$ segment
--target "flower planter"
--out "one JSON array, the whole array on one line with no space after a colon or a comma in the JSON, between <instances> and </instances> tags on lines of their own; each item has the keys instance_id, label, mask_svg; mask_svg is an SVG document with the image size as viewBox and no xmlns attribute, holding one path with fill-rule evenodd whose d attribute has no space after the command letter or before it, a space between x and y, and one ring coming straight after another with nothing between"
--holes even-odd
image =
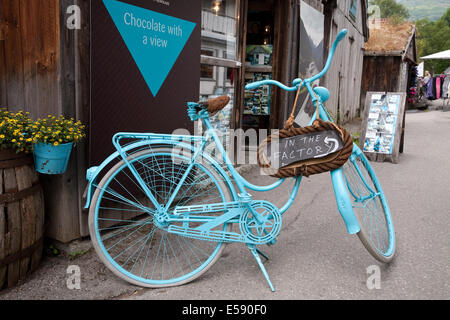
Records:
<instances>
[{"instance_id":1,"label":"flower planter","mask_svg":"<svg viewBox=\"0 0 450 320\"><path fill-rule=\"evenodd\" d=\"M34 149L33 153L34 155L35 169L40 173L53 175L57 174L61 174L66 171L71 152L74 143L68 143L55 146L51 144L45 143L38 143L34 145Z\"/></svg>"}]
</instances>

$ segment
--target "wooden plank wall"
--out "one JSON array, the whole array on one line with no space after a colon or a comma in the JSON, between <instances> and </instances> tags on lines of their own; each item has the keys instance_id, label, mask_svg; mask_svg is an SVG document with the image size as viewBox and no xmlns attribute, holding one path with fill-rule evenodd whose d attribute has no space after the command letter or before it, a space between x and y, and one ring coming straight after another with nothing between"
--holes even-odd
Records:
<instances>
[{"instance_id":1,"label":"wooden plank wall","mask_svg":"<svg viewBox=\"0 0 450 320\"><path fill-rule=\"evenodd\" d=\"M7 106L10 111L28 111L34 119L50 115L72 117L87 123L89 115L89 52L88 45L89 31L83 35L76 30L71 30L66 27L67 13L68 6L76 4L82 8L84 32L89 25L89 1L81 0L0 0L0 41L0 106ZM85 221L85 217L81 214L81 195L86 182L84 178L86 167L85 144L80 144L73 151L66 174L55 176L40 175L44 191L46 210L49 224L46 235L62 242L67 242L80 237L80 221Z\"/></svg>"},{"instance_id":2,"label":"wooden plank wall","mask_svg":"<svg viewBox=\"0 0 450 320\"><path fill-rule=\"evenodd\" d=\"M273 70L272 74L273 78L283 83L288 83L297 75L292 73L296 68L296 61L292 54L298 46L298 41L292 38L292 30L294 25L293 21L294 17L298 17L298 12L294 10L292 4L286 1L280 0L274 0L275 17L274 26L274 39ZM287 111L286 108L290 95L285 91L273 85L271 98L272 102L270 121L270 128L279 128L283 127Z\"/></svg>"},{"instance_id":3,"label":"wooden plank wall","mask_svg":"<svg viewBox=\"0 0 450 320\"><path fill-rule=\"evenodd\" d=\"M360 94L363 65L363 49L365 41L363 24L368 20L361 18L365 12L361 6L361 1L358 1L358 17L356 23L349 19L349 12L350 0L328 1L324 4L320 0L291 0L290 13L286 16L290 27L285 29L285 33L289 35L287 38L289 45L285 45L291 53L286 54L281 64L288 69L276 75L283 83L288 83L297 77L296 71L298 67L298 57L291 52L298 52L298 22L300 1L304 2L324 13L325 17L325 50L327 54L339 31L346 27L349 31L349 35L340 43L332 64L321 84L330 90L331 98L326 104L327 109L337 118L339 109L339 122L344 123L360 115ZM294 100L294 96L281 93L279 101L280 111L285 111L279 116L278 127L281 127L289 115Z\"/></svg>"},{"instance_id":4,"label":"wooden plank wall","mask_svg":"<svg viewBox=\"0 0 450 320\"><path fill-rule=\"evenodd\" d=\"M76 103L75 107L76 111L75 117L88 125L90 118L90 59L91 55L90 48L90 1L82 0L77 0L75 3L80 7L81 13L81 30L75 32L74 40L75 42L74 48L75 64L75 89L76 95L75 99ZM85 175L89 162L89 145L88 141L82 141L78 144L76 156L78 184L77 182L78 198L77 196L78 203L79 221L80 229L79 231L81 236L86 236L89 234L88 225L88 216L87 212L83 211L84 203L82 196L87 183ZM86 131L87 136L89 137L89 126L87 126Z\"/></svg>"},{"instance_id":5,"label":"wooden plank wall","mask_svg":"<svg viewBox=\"0 0 450 320\"><path fill-rule=\"evenodd\" d=\"M288 1L279 0L275 4L276 11L275 28L275 39L278 41L274 47L277 51L274 57L273 78L283 83L288 84L292 83L292 80L298 77L298 55L300 42L299 39L299 29L300 9L301 1L303 1L317 10L323 13L324 7L321 0L292 0ZM275 87L274 86L272 97L273 104L277 106L276 111L276 116L272 115L270 126L272 128L283 128L285 122L291 113L295 98L295 93L290 93Z\"/></svg>"},{"instance_id":6,"label":"wooden plank wall","mask_svg":"<svg viewBox=\"0 0 450 320\"><path fill-rule=\"evenodd\" d=\"M365 105L366 93L369 91L396 92L399 88L399 78L402 61L401 60L401 56L365 56L363 65L364 75L362 79L361 94L360 102L363 107Z\"/></svg>"},{"instance_id":7,"label":"wooden plank wall","mask_svg":"<svg viewBox=\"0 0 450 320\"><path fill-rule=\"evenodd\" d=\"M328 46L329 48L334 41L338 32L344 28L348 29L348 35L340 44L337 50L332 64L324 80L324 86L330 90L331 98L326 104L327 109L338 119L340 123L344 123L356 117L360 116L360 100L361 82L363 74L363 50L365 41L363 25L367 20L362 18L364 11L362 7L362 1L358 1L358 16L355 24L349 17L349 12L350 0L339 0L336 7L332 12L330 27L330 34Z\"/></svg>"},{"instance_id":8,"label":"wooden plank wall","mask_svg":"<svg viewBox=\"0 0 450 320\"><path fill-rule=\"evenodd\" d=\"M6 0L0 0L0 18L6 30L6 34L0 42L0 87L0 105L7 106L12 112L21 110L30 112L34 118L40 117L58 112L58 102L59 86L57 77L60 52L59 47L59 13L58 0L20 0L16 1Z\"/></svg>"}]
</instances>

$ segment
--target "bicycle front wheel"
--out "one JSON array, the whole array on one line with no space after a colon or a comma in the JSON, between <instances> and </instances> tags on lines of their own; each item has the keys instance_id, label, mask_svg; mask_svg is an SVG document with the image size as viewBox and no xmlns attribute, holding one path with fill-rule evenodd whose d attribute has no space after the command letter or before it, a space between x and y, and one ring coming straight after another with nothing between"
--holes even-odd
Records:
<instances>
[{"instance_id":1,"label":"bicycle front wheel","mask_svg":"<svg viewBox=\"0 0 450 320\"><path fill-rule=\"evenodd\" d=\"M361 150L357 149L343 167L343 172L354 212L360 225L361 230L358 234L361 241L370 254L379 261L385 263L390 262L394 256L395 250L395 234L389 207L381 186L369 162Z\"/></svg>"},{"instance_id":2,"label":"bicycle front wheel","mask_svg":"<svg viewBox=\"0 0 450 320\"><path fill-rule=\"evenodd\" d=\"M135 285L146 287L164 287L180 285L192 281L208 270L219 259L225 243L196 240L167 232L167 227L154 218L156 211L155 207L147 197L139 182L144 182L153 193L159 204L164 207L177 186L182 185L168 212L169 216L177 206L195 205L230 201L231 196L229 190L221 177L213 167L204 161L195 164L183 183L181 179L189 166L190 158L172 152L171 147L160 147L130 155L127 159L143 181L137 180L126 163L122 160L109 170L98 185L92 200L89 216L89 228L94 248L102 261L114 274ZM229 230L232 226L225 223L216 228Z\"/></svg>"}]
</instances>

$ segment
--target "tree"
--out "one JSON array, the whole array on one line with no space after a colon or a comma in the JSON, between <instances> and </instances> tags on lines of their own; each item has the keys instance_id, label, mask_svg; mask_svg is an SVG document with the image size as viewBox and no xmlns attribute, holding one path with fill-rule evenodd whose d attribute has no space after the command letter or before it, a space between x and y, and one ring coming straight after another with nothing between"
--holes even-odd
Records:
<instances>
[{"instance_id":1,"label":"tree","mask_svg":"<svg viewBox=\"0 0 450 320\"><path fill-rule=\"evenodd\" d=\"M450 10L449 8L440 19L435 22L430 21L427 19L423 19L416 21L418 51L419 57L421 57L450 49ZM441 73L450 66L450 60L425 60L425 69L432 70L437 74Z\"/></svg>"},{"instance_id":2,"label":"tree","mask_svg":"<svg viewBox=\"0 0 450 320\"><path fill-rule=\"evenodd\" d=\"M381 17L379 18L390 18L394 20L405 20L409 18L410 16L408 9L401 4L398 3L394 0L373 0L369 3L372 5L377 5L380 9L380 13Z\"/></svg>"}]
</instances>

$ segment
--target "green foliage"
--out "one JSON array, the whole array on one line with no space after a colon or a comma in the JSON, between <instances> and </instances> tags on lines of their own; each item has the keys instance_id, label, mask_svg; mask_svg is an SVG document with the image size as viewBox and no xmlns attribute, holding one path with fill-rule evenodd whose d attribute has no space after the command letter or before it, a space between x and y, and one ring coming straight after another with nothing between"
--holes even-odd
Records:
<instances>
[{"instance_id":1,"label":"green foliage","mask_svg":"<svg viewBox=\"0 0 450 320\"><path fill-rule=\"evenodd\" d=\"M47 252L49 255L53 255L56 256L60 254L60 251L52 244L50 244L47 248Z\"/></svg>"},{"instance_id":2,"label":"green foliage","mask_svg":"<svg viewBox=\"0 0 450 320\"><path fill-rule=\"evenodd\" d=\"M410 14L407 8L401 4L396 2L395 0L372 0L369 4L378 6L380 9L381 18L390 18L394 21L400 22L410 17Z\"/></svg>"},{"instance_id":3,"label":"green foliage","mask_svg":"<svg viewBox=\"0 0 450 320\"><path fill-rule=\"evenodd\" d=\"M19 152L23 152L28 153L32 151L35 143L50 143L56 146L63 143L73 142L76 143L86 136L85 127L80 121L75 122L74 118L67 119L62 116L58 118L54 116L50 115L46 118L33 121L30 117L29 112L20 111L16 113L11 112L4 108L0 108L0 150L7 149L13 149Z\"/></svg>"},{"instance_id":4,"label":"green foliage","mask_svg":"<svg viewBox=\"0 0 450 320\"><path fill-rule=\"evenodd\" d=\"M47 118L39 119L32 124L31 128L31 135L33 143L49 143L55 146L66 143L73 142L75 143L86 136L84 131L85 127L80 121L76 122L73 118L67 119L63 116L57 117L49 115Z\"/></svg>"},{"instance_id":5,"label":"green foliage","mask_svg":"<svg viewBox=\"0 0 450 320\"><path fill-rule=\"evenodd\" d=\"M411 21L415 21L427 18L431 21L437 21L447 9L450 8L450 0L397 0L397 2L407 7L411 17L410 16Z\"/></svg>"},{"instance_id":6,"label":"green foliage","mask_svg":"<svg viewBox=\"0 0 450 320\"><path fill-rule=\"evenodd\" d=\"M79 251L73 252L69 254L69 258L70 260L74 260L84 255L88 252L90 251L88 250L83 250Z\"/></svg>"},{"instance_id":7,"label":"green foliage","mask_svg":"<svg viewBox=\"0 0 450 320\"><path fill-rule=\"evenodd\" d=\"M359 131L357 132L355 132L351 134L353 142L357 145L359 145L359 143L360 135L361 135Z\"/></svg>"},{"instance_id":8,"label":"green foliage","mask_svg":"<svg viewBox=\"0 0 450 320\"><path fill-rule=\"evenodd\" d=\"M10 112L4 108L0 108L0 150L7 149L13 149L19 152L31 152L32 148L32 139L30 129L32 122L28 112L24 113L21 111L17 113Z\"/></svg>"},{"instance_id":9,"label":"green foliage","mask_svg":"<svg viewBox=\"0 0 450 320\"><path fill-rule=\"evenodd\" d=\"M432 54L449 49L450 47L450 9L448 9L441 18L434 22L427 19L416 21L417 34L418 56L420 57ZM442 73L444 70L450 66L450 60L425 60L425 69L432 71L436 74Z\"/></svg>"}]
</instances>

